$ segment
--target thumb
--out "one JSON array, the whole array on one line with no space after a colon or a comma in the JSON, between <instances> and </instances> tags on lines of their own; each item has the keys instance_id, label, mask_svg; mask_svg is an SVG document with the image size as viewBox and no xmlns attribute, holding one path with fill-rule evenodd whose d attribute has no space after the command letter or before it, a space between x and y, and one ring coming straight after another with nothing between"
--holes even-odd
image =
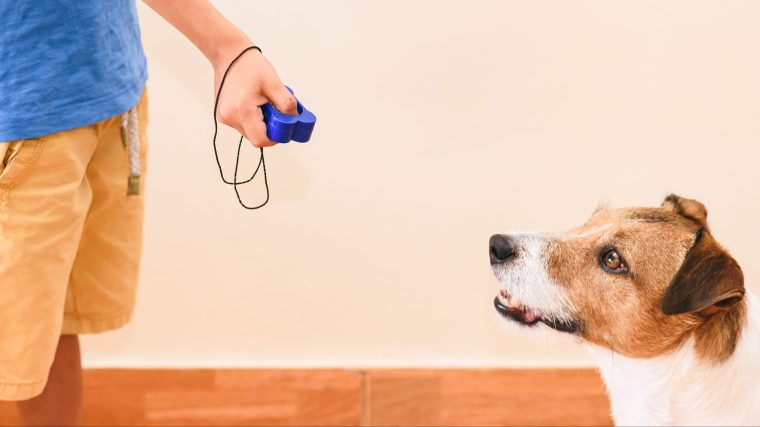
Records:
<instances>
[{"instance_id":1,"label":"thumb","mask_svg":"<svg viewBox=\"0 0 760 427\"><path fill-rule=\"evenodd\" d=\"M277 110L283 113L291 115L297 115L297 102L295 98L281 82L280 84L275 85L270 89L265 92L265 95Z\"/></svg>"}]
</instances>

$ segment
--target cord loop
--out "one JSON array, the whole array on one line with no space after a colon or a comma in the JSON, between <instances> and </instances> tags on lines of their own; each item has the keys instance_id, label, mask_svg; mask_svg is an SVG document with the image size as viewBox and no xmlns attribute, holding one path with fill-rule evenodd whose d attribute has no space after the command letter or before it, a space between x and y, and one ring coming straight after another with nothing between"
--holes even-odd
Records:
<instances>
[{"instance_id":1,"label":"cord loop","mask_svg":"<svg viewBox=\"0 0 760 427\"><path fill-rule=\"evenodd\" d=\"M237 181L240 157L244 136L241 134L238 144L233 180L229 182L225 177L219 158L216 142L218 131L217 111L222 89L228 74L235 63L247 52L254 49L262 53L259 47L254 45L246 48L231 61L222 77L216 97L215 101L213 114L214 124L213 147L216 161L222 180L225 184L232 185L240 205L246 209L253 210L258 209L264 206L268 203L270 194L268 183L264 153L263 147L259 147L260 153L260 159L256 168L251 177L243 181ZM243 202L238 189L238 185L245 184L253 180L261 169L263 169L264 179L264 183L266 191L266 198L261 204L254 206L248 206Z\"/></svg>"}]
</instances>

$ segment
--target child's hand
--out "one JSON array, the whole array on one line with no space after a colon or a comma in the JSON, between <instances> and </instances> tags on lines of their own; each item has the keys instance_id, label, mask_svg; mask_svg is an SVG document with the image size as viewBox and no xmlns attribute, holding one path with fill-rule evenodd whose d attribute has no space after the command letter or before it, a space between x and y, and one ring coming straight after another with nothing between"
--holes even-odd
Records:
<instances>
[{"instance_id":1,"label":"child's hand","mask_svg":"<svg viewBox=\"0 0 760 427\"><path fill-rule=\"evenodd\" d=\"M219 101L217 111L217 120L236 129L256 147L268 147L277 143L268 140L260 106L270 102L281 112L293 115L297 113L295 99L287 90L269 61L258 50L252 49L244 54L232 67L227 76ZM230 22L207 0L145 0L146 3L193 42L212 64L215 72L215 94L216 96L221 79L233 59L245 49L253 44L247 36Z\"/></svg>"},{"instance_id":2,"label":"child's hand","mask_svg":"<svg viewBox=\"0 0 760 427\"><path fill-rule=\"evenodd\" d=\"M277 144L267 138L265 124L260 106L271 102L278 111L293 115L297 114L295 98L286 88L269 61L257 49L251 49L242 56L232 67L227 75L222 92L219 96L217 115L219 121L236 129L256 147L267 147ZM234 57L241 52L242 48L233 53L231 57L227 54L219 64L214 64L215 74L215 94L217 93L222 76Z\"/></svg>"}]
</instances>

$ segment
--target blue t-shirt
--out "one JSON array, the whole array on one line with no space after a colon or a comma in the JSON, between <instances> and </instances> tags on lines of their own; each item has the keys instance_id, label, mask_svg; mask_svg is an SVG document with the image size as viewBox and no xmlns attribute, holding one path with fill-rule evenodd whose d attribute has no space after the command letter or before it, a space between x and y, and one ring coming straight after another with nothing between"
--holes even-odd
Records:
<instances>
[{"instance_id":1,"label":"blue t-shirt","mask_svg":"<svg viewBox=\"0 0 760 427\"><path fill-rule=\"evenodd\" d=\"M142 45L134 0L0 0L0 142L41 136L95 123L128 110L138 103L147 77L147 67Z\"/></svg>"}]
</instances>

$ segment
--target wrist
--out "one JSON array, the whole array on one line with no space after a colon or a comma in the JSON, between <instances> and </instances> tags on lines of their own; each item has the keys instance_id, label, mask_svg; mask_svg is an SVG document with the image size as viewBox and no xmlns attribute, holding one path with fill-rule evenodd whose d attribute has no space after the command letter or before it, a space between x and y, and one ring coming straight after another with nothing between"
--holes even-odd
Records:
<instances>
[{"instance_id":1,"label":"wrist","mask_svg":"<svg viewBox=\"0 0 760 427\"><path fill-rule=\"evenodd\" d=\"M223 40L217 43L217 46L207 57L216 73L225 71L233 59L245 49L254 45L254 43L247 37L243 35L242 37L237 37L233 39Z\"/></svg>"}]
</instances>

